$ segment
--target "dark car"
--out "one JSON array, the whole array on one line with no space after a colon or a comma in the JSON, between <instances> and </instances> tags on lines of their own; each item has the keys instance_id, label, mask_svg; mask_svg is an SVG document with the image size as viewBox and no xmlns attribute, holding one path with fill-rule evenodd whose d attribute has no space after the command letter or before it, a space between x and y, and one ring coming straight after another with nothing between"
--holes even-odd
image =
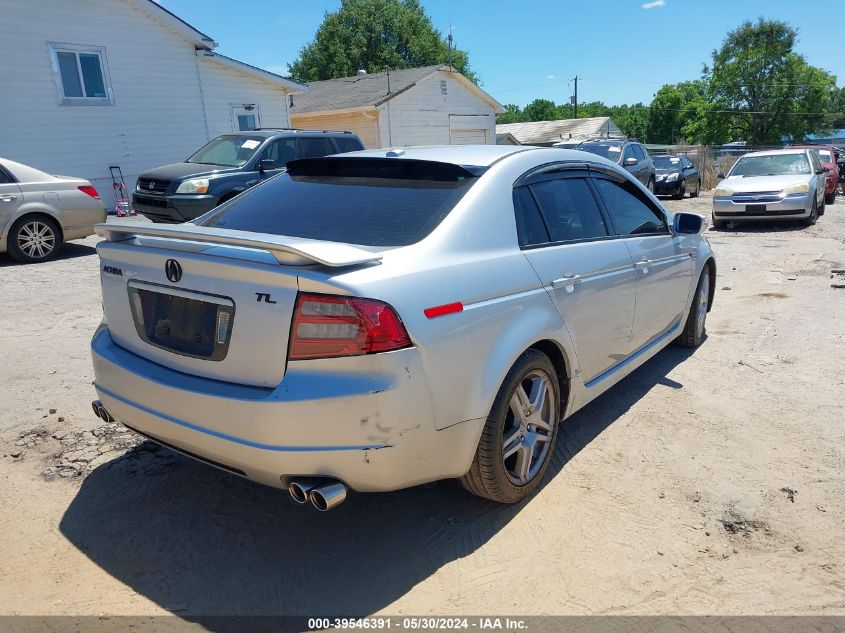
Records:
<instances>
[{"instance_id":1,"label":"dark car","mask_svg":"<svg viewBox=\"0 0 845 633\"><path fill-rule=\"evenodd\" d=\"M313 158L365 149L361 140L350 132L319 131L287 129L258 129L227 134L215 138L182 163L170 164L151 170L139 176L133 198L134 209L155 222L180 223L194 219L251 187L283 171L289 161L304 158Z\"/></svg>"},{"instance_id":2,"label":"dark car","mask_svg":"<svg viewBox=\"0 0 845 633\"><path fill-rule=\"evenodd\" d=\"M655 193L659 195L671 195L677 199L682 199L687 192L692 197L697 197L700 191L701 183L700 172L686 156L677 156L661 155L653 157L656 171Z\"/></svg>"},{"instance_id":3,"label":"dark car","mask_svg":"<svg viewBox=\"0 0 845 633\"><path fill-rule=\"evenodd\" d=\"M654 191L656 179L656 173L654 163L646 148L639 142L621 139L602 139L582 142L572 149L590 152L608 159L622 166L650 190Z\"/></svg>"}]
</instances>

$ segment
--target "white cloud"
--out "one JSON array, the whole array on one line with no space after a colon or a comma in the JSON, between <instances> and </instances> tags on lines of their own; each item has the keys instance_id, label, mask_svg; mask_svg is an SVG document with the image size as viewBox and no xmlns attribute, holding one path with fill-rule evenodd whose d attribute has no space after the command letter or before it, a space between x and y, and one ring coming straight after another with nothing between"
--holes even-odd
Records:
<instances>
[{"instance_id":1,"label":"white cloud","mask_svg":"<svg viewBox=\"0 0 845 633\"><path fill-rule=\"evenodd\" d=\"M662 7L666 5L666 0L653 0L653 1L642 4L642 8L648 10L659 7Z\"/></svg>"},{"instance_id":2,"label":"white cloud","mask_svg":"<svg viewBox=\"0 0 845 633\"><path fill-rule=\"evenodd\" d=\"M553 80L556 79L556 75L552 74L547 74L549 75L546 75L545 79L549 80Z\"/></svg>"}]
</instances>

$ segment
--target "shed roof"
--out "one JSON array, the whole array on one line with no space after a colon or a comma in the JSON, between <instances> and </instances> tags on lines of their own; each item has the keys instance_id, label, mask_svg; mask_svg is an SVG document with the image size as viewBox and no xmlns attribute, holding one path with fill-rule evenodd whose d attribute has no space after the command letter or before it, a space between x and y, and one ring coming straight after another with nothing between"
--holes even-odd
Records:
<instances>
[{"instance_id":1,"label":"shed roof","mask_svg":"<svg viewBox=\"0 0 845 633\"><path fill-rule=\"evenodd\" d=\"M295 98L293 113L305 113L353 109L378 106L411 88L422 80L436 72L441 71L452 73L455 78L492 105L497 113L505 111L498 102L459 72L446 65L439 64L424 67L369 74L358 75L308 83L308 93Z\"/></svg>"},{"instance_id":2,"label":"shed roof","mask_svg":"<svg viewBox=\"0 0 845 633\"><path fill-rule=\"evenodd\" d=\"M496 126L496 134L510 133L514 135L521 144L549 144L569 140L584 140L598 136L622 136L622 131L610 117L591 117L585 118L502 124Z\"/></svg>"}]
</instances>

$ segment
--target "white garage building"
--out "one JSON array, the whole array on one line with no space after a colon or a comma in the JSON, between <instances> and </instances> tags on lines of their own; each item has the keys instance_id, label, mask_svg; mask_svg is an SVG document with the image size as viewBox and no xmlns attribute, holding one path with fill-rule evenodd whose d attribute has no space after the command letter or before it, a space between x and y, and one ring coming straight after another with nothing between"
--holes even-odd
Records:
<instances>
[{"instance_id":1,"label":"white garage building","mask_svg":"<svg viewBox=\"0 0 845 633\"><path fill-rule=\"evenodd\" d=\"M498 102L460 73L445 64L426 67L370 74L362 73L355 76L309 83L307 93L294 96L290 110L293 127L307 129L349 130L358 135L367 148L446 144L496 144L495 116L505 111Z\"/></svg>"},{"instance_id":2,"label":"white garage building","mask_svg":"<svg viewBox=\"0 0 845 633\"><path fill-rule=\"evenodd\" d=\"M151 0L2 0L0 14L0 149L1 157L30 165L48 173L77 176L91 180L109 206L114 203L109 166L120 166L131 189L140 173L163 164L182 161L209 140L222 133L261 126L289 127L288 96L307 88L288 79L213 52L218 43Z\"/></svg>"}]
</instances>

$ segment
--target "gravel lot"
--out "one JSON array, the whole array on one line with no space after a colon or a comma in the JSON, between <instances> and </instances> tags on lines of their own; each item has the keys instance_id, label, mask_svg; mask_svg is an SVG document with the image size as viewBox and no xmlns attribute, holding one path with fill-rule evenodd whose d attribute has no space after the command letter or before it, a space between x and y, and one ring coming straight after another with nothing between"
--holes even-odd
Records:
<instances>
[{"instance_id":1,"label":"gravel lot","mask_svg":"<svg viewBox=\"0 0 845 633\"><path fill-rule=\"evenodd\" d=\"M266 489L159 449L93 417L89 403L94 395L88 341L101 316L95 237L68 246L61 260L24 267L0 256L0 394L0 532L0 614L316 614L320 613L461 614L799 614L845 614L845 498L845 330L845 289L835 289L831 270L845 268L845 202L840 199L813 228L781 225L708 232L720 266L715 306L708 320L708 338L698 351L669 348L565 424L544 487L517 508L491 505L466 495L451 481L391 494L354 495L337 510L324 515L292 505L284 492ZM666 202L668 207L709 214L709 197Z\"/></svg>"}]
</instances>

